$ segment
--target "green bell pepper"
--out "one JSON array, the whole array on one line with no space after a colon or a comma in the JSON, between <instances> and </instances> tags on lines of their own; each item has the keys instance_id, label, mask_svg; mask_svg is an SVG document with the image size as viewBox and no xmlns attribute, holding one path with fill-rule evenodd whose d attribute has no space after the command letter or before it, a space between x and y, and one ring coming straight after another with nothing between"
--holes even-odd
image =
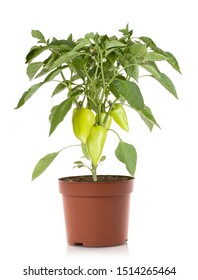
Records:
<instances>
[{"instance_id":1,"label":"green bell pepper","mask_svg":"<svg viewBox=\"0 0 198 280\"><path fill-rule=\"evenodd\" d=\"M129 130L128 121L126 113L122 105L118 103L116 104L115 104L110 114L113 118L116 123L124 130L128 132Z\"/></svg>"},{"instance_id":2,"label":"green bell pepper","mask_svg":"<svg viewBox=\"0 0 198 280\"><path fill-rule=\"evenodd\" d=\"M94 114L90 109L86 108L83 108L79 109L74 109L73 113L72 122L73 126L73 130L75 135L81 142L85 144L90 131L93 126L95 122L95 118Z\"/></svg>"},{"instance_id":3,"label":"green bell pepper","mask_svg":"<svg viewBox=\"0 0 198 280\"><path fill-rule=\"evenodd\" d=\"M94 166L97 166L99 160L101 156L106 139L107 135L107 131L104 126L98 125L97 126L93 126L90 131L89 135L87 139L86 146L87 144L87 149L91 159Z\"/></svg>"}]
</instances>

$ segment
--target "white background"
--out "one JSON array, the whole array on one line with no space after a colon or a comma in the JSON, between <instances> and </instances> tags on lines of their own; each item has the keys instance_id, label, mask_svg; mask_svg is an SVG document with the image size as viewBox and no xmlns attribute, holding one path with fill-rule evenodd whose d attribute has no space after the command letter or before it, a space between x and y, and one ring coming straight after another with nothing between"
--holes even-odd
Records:
<instances>
[{"instance_id":1,"label":"white background","mask_svg":"<svg viewBox=\"0 0 198 280\"><path fill-rule=\"evenodd\" d=\"M35 268L47 266L48 268L75 267L79 265L83 267L113 269L115 273L102 278L107 279L130 279L129 276L115 276L117 266L176 266L177 276L148 277L148 279L197 279L197 211L197 167L198 149L197 124L198 120L197 107L198 98L197 93L197 10L195 6L196 0L176 1L168 0L164 1L150 0L131 1L127 0L117 1L64 1L60 0L52 1L10 1L1 3L0 16L1 55L0 134L0 253L1 257L0 272L0 279L42 279L31 276L23 276L23 269L29 265ZM31 183L31 172L38 159L48 153L55 151L76 141L72 134L69 115L52 136L48 138L49 124L47 119L50 107L60 101L57 97L50 99L52 86L42 87L22 109L13 110L22 94L30 85L26 73L25 57L30 48L36 41L31 36L31 29L39 29L47 38L55 36L61 40L73 32L75 39L91 31L112 35L125 26L128 22L135 36L150 36L158 46L175 54L181 67L182 75L177 74L171 67L163 64L164 69L172 79L177 89L179 102L153 80L142 79L140 85L146 102L151 108L162 129L156 129L151 133L136 115L129 110L130 134L121 132L123 140L133 143L138 150L138 165L135 182L135 189L132 195L130 219L129 240L127 245L110 248L80 248L67 246L66 241L61 196L58 192L57 178L78 173L72 167L73 161L78 160L80 155L78 147L64 151L43 176ZM100 173L127 174L123 166L115 160L113 152L118 140L112 135L106 146L107 162L100 168ZM56 276L45 279L66 279L66 277ZM130 276L135 279L143 279L143 276ZM97 276L88 278L93 279Z\"/></svg>"}]
</instances>

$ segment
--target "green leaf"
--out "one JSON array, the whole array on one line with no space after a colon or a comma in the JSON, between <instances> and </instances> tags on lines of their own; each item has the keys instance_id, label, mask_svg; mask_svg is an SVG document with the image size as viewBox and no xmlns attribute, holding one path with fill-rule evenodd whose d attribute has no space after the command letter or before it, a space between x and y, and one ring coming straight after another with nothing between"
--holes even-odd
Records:
<instances>
[{"instance_id":1,"label":"green leaf","mask_svg":"<svg viewBox=\"0 0 198 280\"><path fill-rule=\"evenodd\" d=\"M74 164L85 164L81 161L75 161Z\"/></svg>"},{"instance_id":2,"label":"green leaf","mask_svg":"<svg viewBox=\"0 0 198 280\"><path fill-rule=\"evenodd\" d=\"M64 67L60 67L56 69L49 73L49 75L45 78L44 82L49 82L53 80L58 74L60 74L61 71L67 67L68 66L62 66Z\"/></svg>"},{"instance_id":3,"label":"green leaf","mask_svg":"<svg viewBox=\"0 0 198 280\"><path fill-rule=\"evenodd\" d=\"M48 73L51 71L48 67L44 67L36 76L35 79L47 74Z\"/></svg>"},{"instance_id":4,"label":"green leaf","mask_svg":"<svg viewBox=\"0 0 198 280\"><path fill-rule=\"evenodd\" d=\"M14 109L17 109L24 105L27 100L43 85L43 82L41 82L32 86L25 92L24 93L20 99L18 103L16 108Z\"/></svg>"},{"instance_id":5,"label":"green leaf","mask_svg":"<svg viewBox=\"0 0 198 280\"><path fill-rule=\"evenodd\" d=\"M148 52L146 55L145 57L144 55L143 62L152 61L158 61L167 60L167 56L164 55L156 52Z\"/></svg>"},{"instance_id":6,"label":"green leaf","mask_svg":"<svg viewBox=\"0 0 198 280\"><path fill-rule=\"evenodd\" d=\"M168 52L164 52L164 56L165 54L167 58L167 61L174 69L180 73L181 73L181 71L178 63L176 59L172 53Z\"/></svg>"},{"instance_id":7,"label":"green leaf","mask_svg":"<svg viewBox=\"0 0 198 280\"><path fill-rule=\"evenodd\" d=\"M111 92L118 98L120 95L125 98L125 99L131 107L132 107L137 110L142 110L144 107L144 103L142 95L139 88L136 83L135 83L131 81L121 80L116 79L114 80L113 80L110 86Z\"/></svg>"},{"instance_id":8,"label":"green leaf","mask_svg":"<svg viewBox=\"0 0 198 280\"><path fill-rule=\"evenodd\" d=\"M60 151L52 153L49 154L40 159L36 165L33 171L32 176L32 180L36 179L39 176L43 173L52 162L62 150L60 150Z\"/></svg>"},{"instance_id":9,"label":"green leaf","mask_svg":"<svg viewBox=\"0 0 198 280\"><path fill-rule=\"evenodd\" d=\"M84 58L83 60L81 57L77 57L73 59L72 64L74 67L79 77L84 80L85 76L86 78L86 73L84 72L85 64L87 63L87 59Z\"/></svg>"},{"instance_id":10,"label":"green leaf","mask_svg":"<svg viewBox=\"0 0 198 280\"><path fill-rule=\"evenodd\" d=\"M38 78L49 73L49 75L45 78L44 82L48 82L54 79L54 77L56 77L61 71L67 67L67 65L64 65L64 66L56 68L56 69L52 71L52 70L50 66L46 67L45 67L39 72L35 78Z\"/></svg>"},{"instance_id":11,"label":"green leaf","mask_svg":"<svg viewBox=\"0 0 198 280\"><path fill-rule=\"evenodd\" d=\"M48 47L48 49L53 50L58 52L61 51L70 51L71 49L71 47L67 45L63 44L62 45L58 44L57 45L55 44L49 44Z\"/></svg>"},{"instance_id":12,"label":"green leaf","mask_svg":"<svg viewBox=\"0 0 198 280\"><path fill-rule=\"evenodd\" d=\"M44 68L46 68L50 66L59 56L57 53L52 53L44 60L43 64Z\"/></svg>"},{"instance_id":13,"label":"green leaf","mask_svg":"<svg viewBox=\"0 0 198 280\"><path fill-rule=\"evenodd\" d=\"M35 75L40 68L43 64L43 62L36 62L29 64L27 68L27 74L30 80L32 80Z\"/></svg>"},{"instance_id":14,"label":"green leaf","mask_svg":"<svg viewBox=\"0 0 198 280\"><path fill-rule=\"evenodd\" d=\"M66 53L62 55L57 59L54 62L49 68L49 70L51 70L62 65L63 63L67 63L72 59L80 55L82 53L77 52L72 50L72 51Z\"/></svg>"},{"instance_id":15,"label":"green leaf","mask_svg":"<svg viewBox=\"0 0 198 280\"><path fill-rule=\"evenodd\" d=\"M122 61L122 64L128 76L132 77L133 78L137 81L138 81L139 75L139 68L136 58L130 54L126 54L124 57L124 61Z\"/></svg>"},{"instance_id":16,"label":"green leaf","mask_svg":"<svg viewBox=\"0 0 198 280\"><path fill-rule=\"evenodd\" d=\"M155 77L154 78L158 80L162 86L164 86L174 97L178 98L177 95L176 90L174 85L168 76L167 77L164 73L160 73L160 79Z\"/></svg>"},{"instance_id":17,"label":"green leaf","mask_svg":"<svg viewBox=\"0 0 198 280\"><path fill-rule=\"evenodd\" d=\"M125 164L127 170L130 174L130 175L134 176L136 168L137 156L136 150L135 149L133 145L126 143L121 140L119 143L119 144L115 151L115 154L118 160Z\"/></svg>"},{"instance_id":18,"label":"green leaf","mask_svg":"<svg viewBox=\"0 0 198 280\"><path fill-rule=\"evenodd\" d=\"M50 125L51 123L51 121L54 114L59 105L54 105L56 106L52 107L50 112L49 119Z\"/></svg>"},{"instance_id":19,"label":"green leaf","mask_svg":"<svg viewBox=\"0 0 198 280\"><path fill-rule=\"evenodd\" d=\"M73 167L74 168L79 168L86 167L84 164L80 164Z\"/></svg>"},{"instance_id":20,"label":"green leaf","mask_svg":"<svg viewBox=\"0 0 198 280\"><path fill-rule=\"evenodd\" d=\"M129 25L128 23L124 29L120 29L119 32L120 32L124 35L128 35L128 34L132 35L133 30L129 30Z\"/></svg>"},{"instance_id":21,"label":"green leaf","mask_svg":"<svg viewBox=\"0 0 198 280\"><path fill-rule=\"evenodd\" d=\"M160 79L160 71L155 63L156 62L148 62L146 63L140 65L140 66L152 74L156 79Z\"/></svg>"},{"instance_id":22,"label":"green leaf","mask_svg":"<svg viewBox=\"0 0 198 280\"><path fill-rule=\"evenodd\" d=\"M52 41L49 45L48 43L48 47L50 50L53 49L60 51L67 50L65 51L70 51L72 49L71 42L70 42L67 40L58 40L55 38L54 37Z\"/></svg>"},{"instance_id":23,"label":"green leaf","mask_svg":"<svg viewBox=\"0 0 198 280\"><path fill-rule=\"evenodd\" d=\"M86 165L81 161L75 161L74 164L77 164L72 168L79 168L86 167Z\"/></svg>"},{"instance_id":24,"label":"green leaf","mask_svg":"<svg viewBox=\"0 0 198 280\"><path fill-rule=\"evenodd\" d=\"M49 135L51 135L57 127L58 126L60 122L62 122L66 115L70 109L72 105L73 99L74 98L68 98L58 105L57 105L51 118L51 124L50 131Z\"/></svg>"},{"instance_id":25,"label":"green leaf","mask_svg":"<svg viewBox=\"0 0 198 280\"><path fill-rule=\"evenodd\" d=\"M151 131L152 131L154 126L153 122L152 122L145 117L145 116L140 114L141 118L149 129Z\"/></svg>"},{"instance_id":26,"label":"green leaf","mask_svg":"<svg viewBox=\"0 0 198 280\"><path fill-rule=\"evenodd\" d=\"M26 63L28 63L29 65L30 62L44 51L48 48L45 46L34 46L34 48L33 46L27 55L26 58Z\"/></svg>"},{"instance_id":27,"label":"green leaf","mask_svg":"<svg viewBox=\"0 0 198 280\"><path fill-rule=\"evenodd\" d=\"M125 47L126 45L121 42L117 40L110 40L112 41L107 41L106 44L106 49L115 48Z\"/></svg>"},{"instance_id":28,"label":"green leaf","mask_svg":"<svg viewBox=\"0 0 198 280\"><path fill-rule=\"evenodd\" d=\"M156 53L158 53L165 56L167 61L174 69L180 73L181 73L179 65L176 59L172 53L168 52L166 52L157 47L156 45L151 38L147 37L140 37L139 39L146 43L146 46L151 48Z\"/></svg>"},{"instance_id":29,"label":"green leaf","mask_svg":"<svg viewBox=\"0 0 198 280\"><path fill-rule=\"evenodd\" d=\"M94 40L94 38L95 36L93 32L89 32L91 33L88 33L84 36L87 38L92 40L93 42Z\"/></svg>"},{"instance_id":30,"label":"green leaf","mask_svg":"<svg viewBox=\"0 0 198 280\"><path fill-rule=\"evenodd\" d=\"M147 106L145 105L144 109L140 111L138 111L138 112L142 119L148 127L150 130L151 132L152 130L154 125L158 126L160 128L159 124L158 124L153 115L151 109Z\"/></svg>"},{"instance_id":31,"label":"green leaf","mask_svg":"<svg viewBox=\"0 0 198 280\"><path fill-rule=\"evenodd\" d=\"M60 83L55 87L55 88L52 94L52 97L63 91L67 86L64 81Z\"/></svg>"},{"instance_id":32,"label":"green leaf","mask_svg":"<svg viewBox=\"0 0 198 280\"><path fill-rule=\"evenodd\" d=\"M173 83L172 82L169 77L165 75L166 74L160 72L160 71L154 62L148 62L144 64L141 64L141 68L142 67L151 73L152 75L151 77L155 78L160 84L168 90L171 94L177 98L178 98L177 95L176 90Z\"/></svg>"},{"instance_id":33,"label":"green leaf","mask_svg":"<svg viewBox=\"0 0 198 280\"><path fill-rule=\"evenodd\" d=\"M83 154L86 159L90 160L90 158L86 144L82 143L81 142L81 146Z\"/></svg>"},{"instance_id":34,"label":"green leaf","mask_svg":"<svg viewBox=\"0 0 198 280\"><path fill-rule=\"evenodd\" d=\"M179 65L176 59L172 53L163 51L163 50L157 47L153 47L154 52L152 53L158 54L164 56L166 61L177 71L180 73L181 73Z\"/></svg>"},{"instance_id":35,"label":"green leaf","mask_svg":"<svg viewBox=\"0 0 198 280\"><path fill-rule=\"evenodd\" d=\"M39 42L42 43L46 43L46 41L42 33L38 30L32 30L32 37L39 39Z\"/></svg>"},{"instance_id":36,"label":"green leaf","mask_svg":"<svg viewBox=\"0 0 198 280\"><path fill-rule=\"evenodd\" d=\"M148 37L144 36L141 36L143 37L138 38L146 44L146 47L150 47L151 49L155 49L156 45L152 39Z\"/></svg>"},{"instance_id":37,"label":"green leaf","mask_svg":"<svg viewBox=\"0 0 198 280\"><path fill-rule=\"evenodd\" d=\"M91 44L90 40L88 39L90 38L85 38L87 37L84 38L79 40L77 45L73 48L73 51L76 51L86 46Z\"/></svg>"},{"instance_id":38,"label":"green leaf","mask_svg":"<svg viewBox=\"0 0 198 280\"><path fill-rule=\"evenodd\" d=\"M136 43L136 44L131 45L129 49L129 51L133 56L138 57L143 57L147 54L147 50L146 46L140 43Z\"/></svg>"},{"instance_id":39,"label":"green leaf","mask_svg":"<svg viewBox=\"0 0 198 280\"><path fill-rule=\"evenodd\" d=\"M106 156L102 156L99 161L100 162L102 162L106 160Z\"/></svg>"}]
</instances>

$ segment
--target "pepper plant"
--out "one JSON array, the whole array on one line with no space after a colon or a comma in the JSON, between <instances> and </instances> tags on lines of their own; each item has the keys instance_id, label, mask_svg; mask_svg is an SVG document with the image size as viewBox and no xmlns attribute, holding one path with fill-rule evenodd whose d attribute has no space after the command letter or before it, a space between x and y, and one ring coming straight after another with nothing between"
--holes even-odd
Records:
<instances>
[{"instance_id":1,"label":"pepper plant","mask_svg":"<svg viewBox=\"0 0 198 280\"><path fill-rule=\"evenodd\" d=\"M118 144L115 150L115 155L118 160L125 164L130 175L134 175L136 167L137 154L135 148L131 143L127 143L122 140L117 131L111 129L112 120L125 131L129 131L127 116L124 107L127 106L136 111L151 131L154 126L159 126L150 109L145 103L140 89L138 85L138 81L140 77L147 76L154 78L159 83L170 93L177 98L177 94L174 85L168 76L160 71L157 63L161 61L165 61L171 65L174 69L180 73L180 69L177 60L170 52L164 51L158 47L151 38L143 36L141 37L133 37L133 32L127 25L124 29L120 30L120 37L114 36L101 35L92 32L87 34L82 38L74 40L72 34L66 39L58 39L54 38L46 40L43 34L37 30L32 30L32 36L38 40L37 44L32 47L26 57L27 69L27 74L30 80L38 80L38 82L32 85L22 96L17 105L17 109L24 105L33 95L37 91L45 84L54 81L56 85L52 93L51 98L61 93L63 99L61 103L53 106L49 115L50 128L49 135L53 133L60 123L64 120L69 110L73 111L72 118L73 131L82 149L82 154L84 159L74 162L75 166L79 168L86 167L91 171L94 181L97 181L97 169L100 162L106 159L102 154L106 139L111 130L118 136ZM65 147L57 152L52 153L45 156L36 164L32 175L32 179L38 177L51 163ZM39 60L39 57L44 57L44 53L46 55L45 59Z\"/></svg>"}]
</instances>

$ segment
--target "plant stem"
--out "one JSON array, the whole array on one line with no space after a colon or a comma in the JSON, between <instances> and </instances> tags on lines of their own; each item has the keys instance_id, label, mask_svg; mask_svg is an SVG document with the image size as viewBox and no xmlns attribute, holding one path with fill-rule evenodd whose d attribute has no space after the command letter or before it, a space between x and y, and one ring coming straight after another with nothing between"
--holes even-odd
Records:
<instances>
[{"instance_id":1,"label":"plant stem","mask_svg":"<svg viewBox=\"0 0 198 280\"><path fill-rule=\"evenodd\" d=\"M92 169L91 169L93 181L97 181L97 166L94 166L92 163Z\"/></svg>"},{"instance_id":2,"label":"plant stem","mask_svg":"<svg viewBox=\"0 0 198 280\"><path fill-rule=\"evenodd\" d=\"M111 131L115 133L119 139L119 141L122 141L121 137L119 135L116 131L112 129L108 129L108 131Z\"/></svg>"},{"instance_id":3,"label":"plant stem","mask_svg":"<svg viewBox=\"0 0 198 280\"><path fill-rule=\"evenodd\" d=\"M104 74L103 63L103 56L101 51L100 53L100 63L101 71L103 86L102 93L98 108L98 113L99 123L101 123L101 111L103 100L105 96L106 91L106 87Z\"/></svg>"},{"instance_id":4,"label":"plant stem","mask_svg":"<svg viewBox=\"0 0 198 280\"><path fill-rule=\"evenodd\" d=\"M105 80L103 66L103 56L101 51L100 53L100 62L101 70L103 85L103 89L107 88L106 87L105 84Z\"/></svg>"},{"instance_id":5,"label":"plant stem","mask_svg":"<svg viewBox=\"0 0 198 280\"><path fill-rule=\"evenodd\" d=\"M66 82L66 79L62 71L60 73L64 81Z\"/></svg>"},{"instance_id":6,"label":"plant stem","mask_svg":"<svg viewBox=\"0 0 198 280\"><path fill-rule=\"evenodd\" d=\"M114 105L117 101L119 99L116 98L111 105L108 111L104 120L104 126L106 124L107 120L110 115L112 109Z\"/></svg>"}]
</instances>

